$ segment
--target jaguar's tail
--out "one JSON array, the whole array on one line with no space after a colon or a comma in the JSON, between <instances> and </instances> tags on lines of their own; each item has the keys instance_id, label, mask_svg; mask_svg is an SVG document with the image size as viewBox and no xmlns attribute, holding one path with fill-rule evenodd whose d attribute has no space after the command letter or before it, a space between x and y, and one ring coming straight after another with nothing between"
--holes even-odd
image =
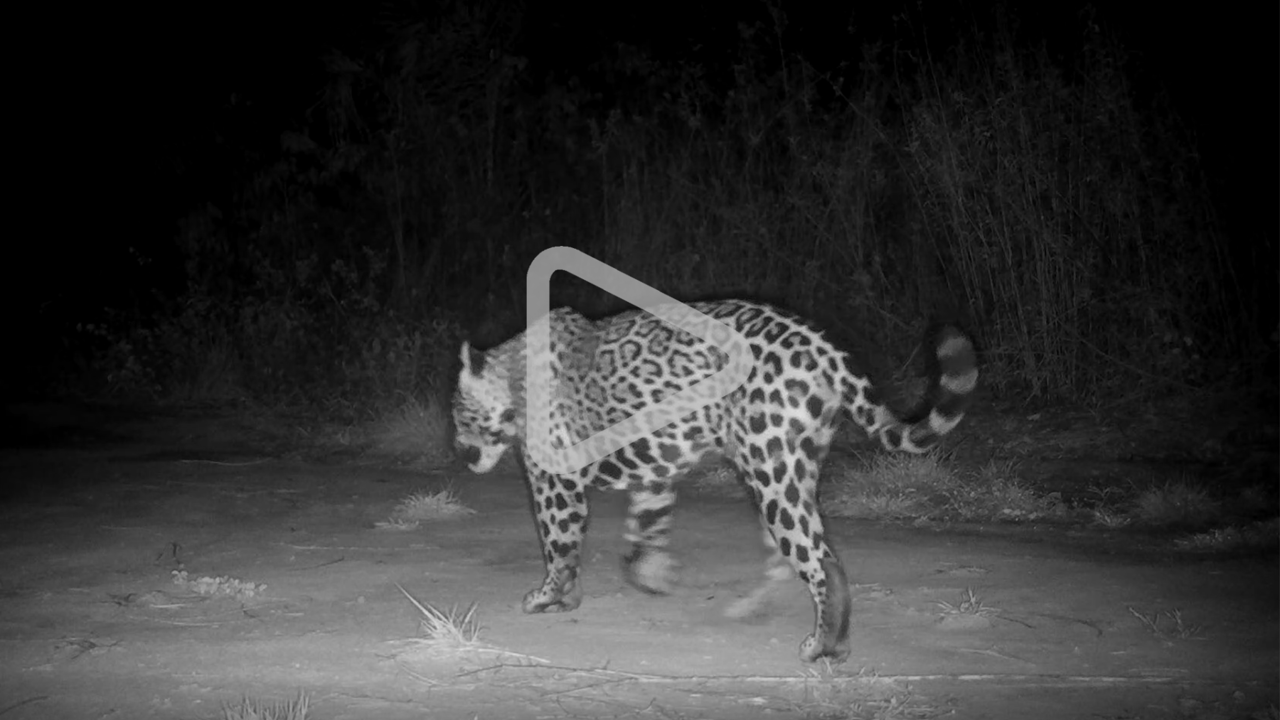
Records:
<instances>
[{"instance_id":1,"label":"jaguar's tail","mask_svg":"<svg viewBox=\"0 0 1280 720\"><path fill-rule=\"evenodd\" d=\"M884 405L875 406L875 424L867 432L878 436L887 449L919 453L927 451L944 435L951 431L963 419L968 403L977 384L978 374L975 349L970 338L954 326L941 326L933 335L933 360L930 364L930 387L923 403L915 411L900 417Z\"/></svg>"}]
</instances>

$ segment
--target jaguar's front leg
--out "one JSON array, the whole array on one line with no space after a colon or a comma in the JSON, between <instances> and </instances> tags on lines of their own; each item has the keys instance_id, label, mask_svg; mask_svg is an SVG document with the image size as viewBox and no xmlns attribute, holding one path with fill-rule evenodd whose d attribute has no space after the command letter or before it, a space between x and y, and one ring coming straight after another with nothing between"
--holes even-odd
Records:
<instances>
[{"instance_id":1,"label":"jaguar's front leg","mask_svg":"<svg viewBox=\"0 0 1280 720\"><path fill-rule=\"evenodd\" d=\"M576 609L582 601L582 589L580 577L580 560L582 541L587 526L588 510L584 489L577 481L539 472L530 472L529 479L532 489L535 516L546 568L546 576L541 586L525 594L522 608L525 613L566 612Z\"/></svg>"}]
</instances>

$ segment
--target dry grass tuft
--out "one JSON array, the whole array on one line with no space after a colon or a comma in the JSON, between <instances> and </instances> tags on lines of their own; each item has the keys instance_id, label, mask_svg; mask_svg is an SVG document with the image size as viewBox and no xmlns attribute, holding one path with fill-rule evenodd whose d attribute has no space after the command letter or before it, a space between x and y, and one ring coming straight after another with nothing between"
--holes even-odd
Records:
<instances>
[{"instance_id":1,"label":"dry grass tuft","mask_svg":"<svg viewBox=\"0 0 1280 720\"><path fill-rule=\"evenodd\" d=\"M430 396L426 403L411 397L378 418L369 428L375 452L404 459L414 466L437 467L448 463L453 457L451 429L447 405Z\"/></svg>"},{"instance_id":2,"label":"dry grass tuft","mask_svg":"<svg viewBox=\"0 0 1280 720\"><path fill-rule=\"evenodd\" d=\"M830 515L881 520L988 522L993 521L1029 521L1064 516L1066 511L1057 493L1039 493L1022 481L1013 462L990 462L971 475L958 473L941 463L936 452L924 455L877 455L868 463L858 466L846 466L834 474L839 478L823 489L824 508Z\"/></svg>"},{"instance_id":3,"label":"dry grass tuft","mask_svg":"<svg viewBox=\"0 0 1280 720\"><path fill-rule=\"evenodd\" d=\"M378 529L404 531L416 529L422 521L429 521L461 517L476 514L474 510L462 504L451 486L432 493L426 492L413 493L398 504L386 521L381 521L375 524Z\"/></svg>"},{"instance_id":4,"label":"dry grass tuft","mask_svg":"<svg viewBox=\"0 0 1280 720\"><path fill-rule=\"evenodd\" d=\"M1179 609L1153 612L1148 614L1144 614L1129 605L1128 612L1138 619L1149 632L1157 637L1167 641L1174 640L1200 639L1202 627L1185 622Z\"/></svg>"},{"instance_id":5,"label":"dry grass tuft","mask_svg":"<svg viewBox=\"0 0 1280 720\"><path fill-rule=\"evenodd\" d=\"M989 617L997 615L1001 612L1001 608L987 607L971 588L965 588L959 603L953 604L943 601L935 601L935 605L939 607L942 615L972 615L982 617Z\"/></svg>"},{"instance_id":6,"label":"dry grass tuft","mask_svg":"<svg viewBox=\"0 0 1280 720\"><path fill-rule=\"evenodd\" d=\"M1150 526L1169 526L1173 525L1204 526L1221 519L1223 509L1221 501L1210 494L1207 489L1187 479L1164 483L1162 486L1150 488L1140 493L1133 501L1132 514L1137 522Z\"/></svg>"},{"instance_id":7,"label":"dry grass tuft","mask_svg":"<svg viewBox=\"0 0 1280 720\"><path fill-rule=\"evenodd\" d=\"M454 650L476 649L483 646L479 640L480 629L476 616L477 604L472 602L464 611L455 606L446 611L440 610L428 604L420 602L397 583L397 587L421 613L420 628L423 635L422 642L433 646Z\"/></svg>"},{"instance_id":8,"label":"dry grass tuft","mask_svg":"<svg viewBox=\"0 0 1280 720\"><path fill-rule=\"evenodd\" d=\"M300 691L297 698L289 701L265 703L261 701L245 697L236 705L223 705L223 720L306 720L309 709L309 701L305 693Z\"/></svg>"}]
</instances>

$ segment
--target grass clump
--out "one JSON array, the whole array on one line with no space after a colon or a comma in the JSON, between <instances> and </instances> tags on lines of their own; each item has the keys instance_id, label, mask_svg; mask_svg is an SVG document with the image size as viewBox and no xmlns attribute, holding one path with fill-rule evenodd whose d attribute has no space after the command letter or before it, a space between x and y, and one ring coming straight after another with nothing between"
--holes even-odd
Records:
<instances>
[{"instance_id":1,"label":"grass clump","mask_svg":"<svg viewBox=\"0 0 1280 720\"><path fill-rule=\"evenodd\" d=\"M981 598L970 588L965 588L958 603L954 604L944 601L934 601L938 607L941 615L971 615L981 617L988 617L1000 614L1001 609L985 605Z\"/></svg>"},{"instance_id":2,"label":"grass clump","mask_svg":"<svg viewBox=\"0 0 1280 720\"><path fill-rule=\"evenodd\" d=\"M1091 487L1084 508L1094 525L1111 530L1126 528L1171 531L1185 533L1171 542L1180 549L1203 552L1231 552L1275 549L1280 543L1280 519L1276 515L1274 491L1264 486L1254 485L1244 487L1234 494L1227 493L1205 481L1185 476L1174 480L1147 483L1145 487L1132 481L1127 487Z\"/></svg>"},{"instance_id":3,"label":"grass clump","mask_svg":"<svg viewBox=\"0 0 1280 720\"><path fill-rule=\"evenodd\" d=\"M475 514L476 511L463 505L451 487L447 487L434 492L417 492L410 495L398 504L387 520L376 523L377 529L400 530L409 530L416 529L422 521L429 521L454 518Z\"/></svg>"},{"instance_id":4,"label":"grass clump","mask_svg":"<svg viewBox=\"0 0 1280 720\"><path fill-rule=\"evenodd\" d=\"M411 666L419 660L438 659L442 656L453 658L473 658L480 655L496 655L502 657L509 657L522 664L550 664L547 660L531 655L495 648L480 640L481 629L477 614L477 604L473 602L464 608L455 605L446 610L418 600L397 582L397 587L419 612L419 629L421 637L398 641L394 644L408 647L407 651L397 651L397 659L405 670L416 677L421 677Z\"/></svg>"},{"instance_id":5,"label":"grass clump","mask_svg":"<svg viewBox=\"0 0 1280 720\"><path fill-rule=\"evenodd\" d=\"M1136 523L1154 527L1167 526L1206 526L1222 518L1224 504L1204 487L1183 478L1141 491L1133 500L1131 513Z\"/></svg>"},{"instance_id":6,"label":"grass clump","mask_svg":"<svg viewBox=\"0 0 1280 720\"><path fill-rule=\"evenodd\" d=\"M479 640L480 629L477 616L477 604L473 602L464 609L455 605L447 610L443 610L418 600L396 582L396 586L420 613L419 629L422 636L414 641L434 649L453 652L482 649L486 646Z\"/></svg>"},{"instance_id":7,"label":"grass clump","mask_svg":"<svg viewBox=\"0 0 1280 720\"><path fill-rule=\"evenodd\" d=\"M247 697L243 697L239 703L234 705L223 705L223 720L307 720L309 709L309 701L305 693L300 691L297 698L293 700L273 702L268 703Z\"/></svg>"},{"instance_id":8,"label":"grass clump","mask_svg":"<svg viewBox=\"0 0 1280 720\"><path fill-rule=\"evenodd\" d=\"M993 521L1028 521L1060 516L1066 511L1057 494L1043 494L1029 487L1017 477L1015 464L991 462L972 475L964 475L940 463L935 454L923 455L878 455L863 467L847 467L837 474L839 479L824 489L824 508L830 515L865 519L890 520L988 522Z\"/></svg>"},{"instance_id":9,"label":"grass clump","mask_svg":"<svg viewBox=\"0 0 1280 720\"><path fill-rule=\"evenodd\" d=\"M838 480L823 490L824 510L831 515L863 519L895 520L928 518L934 516L942 504L942 495L937 491L956 485L958 481L952 471L939 464L933 456L877 455L864 467L843 467L838 474Z\"/></svg>"},{"instance_id":10,"label":"grass clump","mask_svg":"<svg viewBox=\"0 0 1280 720\"><path fill-rule=\"evenodd\" d=\"M1245 486L1234 493L1225 492L1212 481L1184 475L1175 479L1132 481L1125 486L1090 487L1086 502L1099 524L1116 525L1129 523L1150 527L1202 527L1214 525L1237 525L1260 520L1274 519L1276 513L1275 492L1260 485Z\"/></svg>"},{"instance_id":11,"label":"grass clump","mask_svg":"<svg viewBox=\"0 0 1280 720\"><path fill-rule=\"evenodd\" d=\"M172 574L173 583L192 593L207 597L229 597L244 602L261 596L267 588L266 584L246 581L227 576L212 577L206 576L190 579L186 570L174 570Z\"/></svg>"},{"instance_id":12,"label":"grass clump","mask_svg":"<svg viewBox=\"0 0 1280 720\"><path fill-rule=\"evenodd\" d=\"M1254 522L1238 526L1234 525L1195 533L1175 540L1175 545L1184 550L1222 552L1231 551L1275 549L1280 543L1280 520L1273 518L1268 520Z\"/></svg>"},{"instance_id":13,"label":"grass clump","mask_svg":"<svg viewBox=\"0 0 1280 720\"><path fill-rule=\"evenodd\" d=\"M424 401L410 395L402 402L383 412L370 430L374 452L396 458L410 459L414 464L432 467L443 465L451 459L451 427L447 406L431 395Z\"/></svg>"},{"instance_id":14,"label":"grass clump","mask_svg":"<svg viewBox=\"0 0 1280 720\"><path fill-rule=\"evenodd\" d=\"M1202 627L1185 621L1180 610L1176 608L1169 610L1143 613L1130 606L1126 608L1129 613L1139 620L1147 631L1165 641L1177 640L1200 639Z\"/></svg>"}]
</instances>

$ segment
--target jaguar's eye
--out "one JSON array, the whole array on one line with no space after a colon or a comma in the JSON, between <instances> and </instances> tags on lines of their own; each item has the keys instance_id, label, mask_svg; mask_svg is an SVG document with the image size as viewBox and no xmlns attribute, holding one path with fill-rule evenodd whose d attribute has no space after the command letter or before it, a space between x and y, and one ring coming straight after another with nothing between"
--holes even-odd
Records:
<instances>
[{"instance_id":1,"label":"jaguar's eye","mask_svg":"<svg viewBox=\"0 0 1280 720\"><path fill-rule=\"evenodd\" d=\"M502 413L500 419L501 423L509 423L514 422L516 414L514 409L510 408L506 408Z\"/></svg>"}]
</instances>

